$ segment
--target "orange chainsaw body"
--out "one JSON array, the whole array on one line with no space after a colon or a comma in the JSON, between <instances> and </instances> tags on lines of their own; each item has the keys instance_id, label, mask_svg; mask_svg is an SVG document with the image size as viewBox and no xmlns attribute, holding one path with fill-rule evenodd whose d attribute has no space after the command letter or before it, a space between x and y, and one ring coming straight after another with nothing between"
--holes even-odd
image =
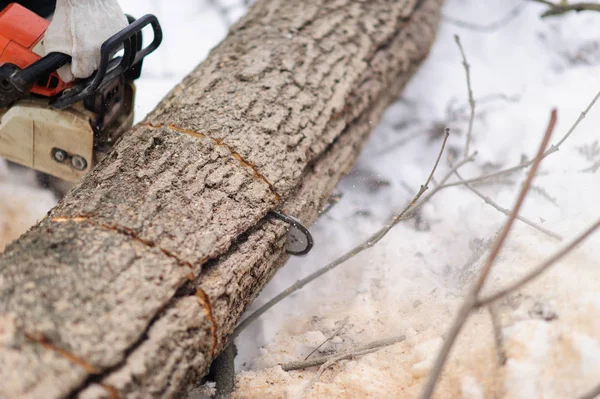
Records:
<instances>
[{"instance_id":1,"label":"orange chainsaw body","mask_svg":"<svg viewBox=\"0 0 600 399\"><path fill-rule=\"evenodd\" d=\"M43 37L46 30L49 25L48 21L29 10L16 3L12 3L0 12L0 65L8 63L13 64L23 69L43 57ZM47 97L55 96L71 85L63 82L55 71L46 76L33 85L29 92Z\"/></svg>"}]
</instances>

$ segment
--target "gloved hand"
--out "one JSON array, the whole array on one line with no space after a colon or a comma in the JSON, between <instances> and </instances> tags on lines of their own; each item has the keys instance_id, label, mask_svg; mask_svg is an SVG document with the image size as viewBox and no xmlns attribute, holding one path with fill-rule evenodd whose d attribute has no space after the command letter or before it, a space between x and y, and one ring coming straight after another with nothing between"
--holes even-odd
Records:
<instances>
[{"instance_id":1,"label":"gloved hand","mask_svg":"<svg viewBox=\"0 0 600 399\"><path fill-rule=\"evenodd\" d=\"M56 52L64 53L72 56L72 62L58 69L58 74L66 83L76 78L87 78L98 68L100 57L100 47L104 41L128 25L127 19L116 0L57 0L55 13L44 37L44 45L45 53Z\"/></svg>"}]
</instances>

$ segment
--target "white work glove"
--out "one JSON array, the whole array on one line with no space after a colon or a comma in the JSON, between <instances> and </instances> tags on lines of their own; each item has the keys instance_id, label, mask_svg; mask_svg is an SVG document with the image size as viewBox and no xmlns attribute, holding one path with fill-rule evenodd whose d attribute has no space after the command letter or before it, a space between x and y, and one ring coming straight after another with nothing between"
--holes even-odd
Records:
<instances>
[{"instance_id":1,"label":"white work glove","mask_svg":"<svg viewBox=\"0 0 600 399\"><path fill-rule=\"evenodd\" d=\"M58 75L67 83L75 78L87 78L98 68L100 59L100 47L104 41L128 25L127 19L116 0L57 0L55 12L44 38L44 53L59 52L72 56L72 62L58 69Z\"/></svg>"}]
</instances>

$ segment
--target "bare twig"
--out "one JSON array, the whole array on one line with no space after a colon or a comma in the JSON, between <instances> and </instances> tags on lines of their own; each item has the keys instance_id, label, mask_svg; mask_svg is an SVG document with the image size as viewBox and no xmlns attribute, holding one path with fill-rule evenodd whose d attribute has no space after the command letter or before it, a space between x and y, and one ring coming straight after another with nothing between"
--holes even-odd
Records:
<instances>
[{"instance_id":1,"label":"bare twig","mask_svg":"<svg viewBox=\"0 0 600 399\"><path fill-rule=\"evenodd\" d=\"M377 340L354 349L345 351L341 355L340 353L302 361L295 361L280 365L284 371L290 371L304 369L321 365L326 363L326 362L335 358L339 361L355 357L374 352L383 347L389 346L405 340L405 336L403 335Z\"/></svg>"},{"instance_id":2,"label":"bare twig","mask_svg":"<svg viewBox=\"0 0 600 399\"><path fill-rule=\"evenodd\" d=\"M470 66L466 58L459 36L455 34L455 40L461 54L462 59L462 63L464 67L466 75L466 79L468 92L468 100L470 108L470 112L469 123L466 137L466 141L463 155L466 159L469 156L471 140L472 140L472 131L475 114L475 103L474 99L471 85L470 72Z\"/></svg>"},{"instance_id":3,"label":"bare twig","mask_svg":"<svg viewBox=\"0 0 600 399\"><path fill-rule=\"evenodd\" d=\"M448 333L441 349L430 373L421 396L422 399L429 399L432 395L444 365L455 341L460 331L475 305L479 294L504 243L514 223L531 185L532 180L536 174L553 131L556 123L556 110L552 109L551 116L545 134L527 178L523 185L515 204L507 221L493 245L478 277L468 292L464 301Z\"/></svg>"},{"instance_id":4,"label":"bare twig","mask_svg":"<svg viewBox=\"0 0 600 399\"><path fill-rule=\"evenodd\" d=\"M500 212L508 216L510 215L510 211L507 209L500 206L490 198L484 195L464 180L460 174L456 170L455 174L462 183L471 191L476 195L482 199L485 203L491 206ZM516 219L544 233L553 238L558 240L562 240L564 238L562 236L549 230L526 218L517 214Z\"/></svg>"},{"instance_id":5,"label":"bare twig","mask_svg":"<svg viewBox=\"0 0 600 399\"><path fill-rule=\"evenodd\" d=\"M569 3L566 1L562 1L559 3L555 3L545 0L529 0L546 5L550 8L542 13L541 17L544 18L552 16L557 16L572 11L576 12L587 11L593 11L600 12L600 4L598 3L585 2L573 3Z\"/></svg>"},{"instance_id":6,"label":"bare twig","mask_svg":"<svg viewBox=\"0 0 600 399\"><path fill-rule=\"evenodd\" d=\"M504 350L504 340L501 323L499 318L497 306L494 304L490 304L488 308L494 332L494 336L496 351L497 361L500 366L506 364L506 356Z\"/></svg>"},{"instance_id":7,"label":"bare twig","mask_svg":"<svg viewBox=\"0 0 600 399\"><path fill-rule=\"evenodd\" d=\"M518 281L502 289L495 293L477 300L476 305L478 307L487 305L519 289L542 274L559 260L569 253L597 230L600 226L600 218L592 225L578 236L571 242L534 269Z\"/></svg>"},{"instance_id":8,"label":"bare twig","mask_svg":"<svg viewBox=\"0 0 600 399\"><path fill-rule=\"evenodd\" d=\"M321 364L317 372L306 385L302 391L299 397L302 398L311 390L313 386L320 378L324 371L339 361L365 355L377 351L383 347L392 345L405 339L405 336L399 336L373 342L353 351L349 351L344 353L331 356L325 358L315 359L324 362L320 363L314 363L308 366L289 368L286 369L285 365L281 367L286 371L304 368L311 367Z\"/></svg>"},{"instance_id":9,"label":"bare twig","mask_svg":"<svg viewBox=\"0 0 600 399\"><path fill-rule=\"evenodd\" d=\"M304 360L306 360L319 349L325 344L337 336L346 325L348 321L347 318L343 323L341 327L339 328L331 335L306 356Z\"/></svg>"},{"instance_id":10,"label":"bare twig","mask_svg":"<svg viewBox=\"0 0 600 399\"><path fill-rule=\"evenodd\" d=\"M339 357L335 357L329 360L319 367L316 374L309 380L298 397L300 399L304 398L310 391L315 383L319 380L321 376L324 372L326 370L334 364L341 360L342 360L340 355Z\"/></svg>"},{"instance_id":11,"label":"bare twig","mask_svg":"<svg viewBox=\"0 0 600 399\"><path fill-rule=\"evenodd\" d=\"M418 204L419 200L428 189L433 176L438 166L446 144L449 134L448 128L444 137L440 151L433 167L424 185L422 185L415 196L401 212L393 216L390 222L372 235L365 241L338 258L304 278L298 281L273 298L241 322L234 330L229 339L230 343L250 324L271 308L281 301L311 282L342 264L349 259L355 256L365 250L372 247L377 243L395 226L401 221L405 220L414 214L415 211L428 199L439 190L439 186L435 188ZM441 185L452 175L453 171L468 162L472 161L474 155L457 164L442 180Z\"/></svg>"},{"instance_id":12,"label":"bare twig","mask_svg":"<svg viewBox=\"0 0 600 399\"><path fill-rule=\"evenodd\" d=\"M518 16L524 7L526 3L520 3L514 7L505 15L496 21L484 25L468 21L464 21L447 15L442 15L442 19L447 22L456 26L474 31L485 32L490 32L495 31L501 28Z\"/></svg>"},{"instance_id":13,"label":"bare twig","mask_svg":"<svg viewBox=\"0 0 600 399\"><path fill-rule=\"evenodd\" d=\"M587 114L595 104L600 97L600 92L599 90L595 96L588 105L585 110L581 112L579 116L567 132L557 143L550 146L544 153L543 158L544 158L558 151L560 147L571 135L575 130L581 121L585 118ZM534 159L523 162L519 165L489 174L480 176L473 178L465 179L465 182L472 184L512 174L528 167L533 164ZM459 181L445 184L443 188L460 185L464 183Z\"/></svg>"}]
</instances>

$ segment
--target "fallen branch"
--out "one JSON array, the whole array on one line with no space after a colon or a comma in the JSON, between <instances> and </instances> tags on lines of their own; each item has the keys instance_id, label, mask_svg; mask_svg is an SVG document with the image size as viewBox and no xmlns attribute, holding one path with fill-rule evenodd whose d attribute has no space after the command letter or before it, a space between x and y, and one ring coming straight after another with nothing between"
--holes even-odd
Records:
<instances>
[{"instance_id":1,"label":"fallen branch","mask_svg":"<svg viewBox=\"0 0 600 399\"><path fill-rule=\"evenodd\" d=\"M448 333L441 349L430 373L421 395L421 399L429 399L432 395L444 365L455 341L464 324L475 306L479 294L504 243L511 229L523 203L542 160L544 152L547 146L556 124L556 111L554 108L551 113L550 119L543 139L526 180L523 185L515 204L507 221L493 245L478 277L468 292L466 297Z\"/></svg>"},{"instance_id":2,"label":"fallen branch","mask_svg":"<svg viewBox=\"0 0 600 399\"><path fill-rule=\"evenodd\" d=\"M352 350L348 350L341 354L339 353L327 356L306 360L289 362L281 365L281 368L285 371L290 371L304 369L317 366L324 364L330 360L337 358L337 361L359 356L376 351L383 347L392 345L405 340L405 336L403 335L393 337L374 341L359 347Z\"/></svg>"},{"instance_id":3,"label":"fallen branch","mask_svg":"<svg viewBox=\"0 0 600 399\"><path fill-rule=\"evenodd\" d=\"M320 344L307 355L304 360L306 360L324 345L338 335L346 325L348 321L347 318L343 323L341 327L340 327L331 335Z\"/></svg>"}]
</instances>

